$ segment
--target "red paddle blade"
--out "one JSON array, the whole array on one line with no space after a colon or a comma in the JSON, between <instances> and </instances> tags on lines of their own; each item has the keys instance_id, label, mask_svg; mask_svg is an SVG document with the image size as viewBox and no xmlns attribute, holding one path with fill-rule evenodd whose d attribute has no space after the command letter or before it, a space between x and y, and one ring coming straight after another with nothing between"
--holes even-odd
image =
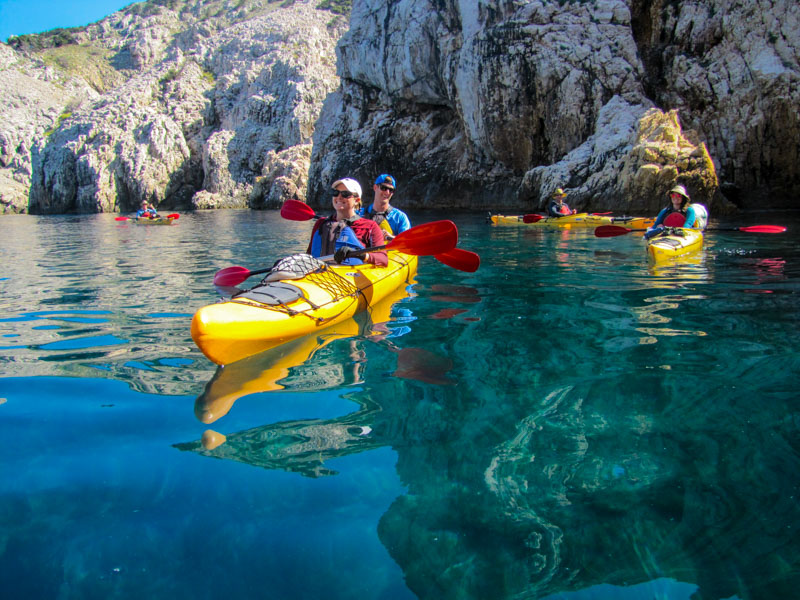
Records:
<instances>
[{"instance_id":1,"label":"red paddle blade","mask_svg":"<svg viewBox=\"0 0 800 600\"><path fill-rule=\"evenodd\" d=\"M754 226L741 227L737 229L740 231L746 232L761 233L784 233L787 229L786 227L769 225L758 225Z\"/></svg>"},{"instance_id":2,"label":"red paddle blade","mask_svg":"<svg viewBox=\"0 0 800 600\"><path fill-rule=\"evenodd\" d=\"M601 238L608 237L614 237L624 235L629 233L634 230L623 227L612 225L598 226L594 231L594 235Z\"/></svg>"},{"instance_id":3,"label":"red paddle blade","mask_svg":"<svg viewBox=\"0 0 800 600\"><path fill-rule=\"evenodd\" d=\"M409 254L420 256L428 256L446 253L455 248L458 240L458 232L455 224L448 220L441 220L415 226L399 234L384 247Z\"/></svg>"},{"instance_id":4,"label":"red paddle blade","mask_svg":"<svg viewBox=\"0 0 800 600\"><path fill-rule=\"evenodd\" d=\"M527 214L523 216L523 222L527 224L531 223L535 223L544 218L544 215L534 214Z\"/></svg>"},{"instance_id":5,"label":"red paddle blade","mask_svg":"<svg viewBox=\"0 0 800 600\"><path fill-rule=\"evenodd\" d=\"M176 213L171 213L173 214L168 214L166 218L175 220L179 219L180 215Z\"/></svg>"},{"instance_id":6,"label":"red paddle blade","mask_svg":"<svg viewBox=\"0 0 800 600\"><path fill-rule=\"evenodd\" d=\"M477 253L455 248L445 253L436 254L434 258L446 265L465 272L474 272L480 267L480 257Z\"/></svg>"},{"instance_id":7,"label":"red paddle blade","mask_svg":"<svg viewBox=\"0 0 800 600\"><path fill-rule=\"evenodd\" d=\"M246 280L250 275L250 270L240 266L233 266L221 270L215 274L213 281L214 285L223 287L230 286L235 286Z\"/></svg>"},{"instance_id":8,"label":"red paddle blade","mask_svg":"<svg viewBox=\"0 0 800 600\"><path fill-rule=\"evenodd\" d=\"M315 218L316 215L311 207L301 201L292 199L287 199L282 206L280 213L283 218L296 221L306 221Z\"/></svg>"},{"instance_id":9,"label":"red paddle blade","mask_svg":"<svg viewBox=\"0 0 800 600\"><path fill-rule=\"evenodd\" d=\"M124 221L128 220L128 217L122 216L118 216L120 217L115 217L115 220L118 221Z\"/></svg>"}]
</instances>

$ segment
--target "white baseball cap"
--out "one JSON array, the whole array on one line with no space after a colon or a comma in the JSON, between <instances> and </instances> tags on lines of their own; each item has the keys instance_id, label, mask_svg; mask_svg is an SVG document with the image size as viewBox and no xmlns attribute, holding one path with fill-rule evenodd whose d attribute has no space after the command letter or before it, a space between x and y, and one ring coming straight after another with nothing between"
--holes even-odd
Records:
<instances>
[{"instance_id":1,"label":"white baseball cap","mask_svg":"<svg viewBox=\"0 0 800 600\"><path fill-rule=\"evenodd\" d=\"M362 189L359 183L355 180L351 178L344 178L336 181L332 184L333 189L340 184L344 185L346 189L354 194L360 198L362 195Z\"/></svg>"}]
</instances>

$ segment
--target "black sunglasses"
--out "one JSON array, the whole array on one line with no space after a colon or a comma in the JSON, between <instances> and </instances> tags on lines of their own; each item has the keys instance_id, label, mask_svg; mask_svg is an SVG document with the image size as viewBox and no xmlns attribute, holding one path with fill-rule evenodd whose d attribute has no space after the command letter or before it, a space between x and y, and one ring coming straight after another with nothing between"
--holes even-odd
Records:
<instances>
[{"instance_id":1,"label":"black sunglasses","mask_svg":"<svg viewBox=\"0 0 800 600\"><path fill-rule=\"evenodd\" d=\"M380 185L380 189L383 191L389 191L393 193L395 191L392 187L384 185Z\"/></svg>"},{"instance_id":2,"label":"black sunglasses","mask_svg":"<svg viewBox=\"0 0 800 600\"><path fill-rule=\"evenodd\" d=\"M336 197L340 195L344 198L349 198L355 195L355 194L349 191L342 191L334 189L331 192L333 197Z\"/></svg>"}]
</instances>

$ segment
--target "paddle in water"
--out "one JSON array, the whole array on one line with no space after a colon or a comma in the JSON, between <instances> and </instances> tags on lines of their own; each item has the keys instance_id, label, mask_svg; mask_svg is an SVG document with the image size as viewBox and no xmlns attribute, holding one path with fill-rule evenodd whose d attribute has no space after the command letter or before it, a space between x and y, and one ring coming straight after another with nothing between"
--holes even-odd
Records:
<instances>
[{"instance_id":1,"label":"paddle in water","mask_svg":"<svg viewBox=\"0 0 800 600\"><path fill-rule=\"evenodd\" d=\"M756 225L754 226L728 228L710 228L703 231L737 231L751 233L767 233L774 234L786 232L786 227L770 225ZM606 225L595 228L594 236L601 238L621 236L633 232L640 232L647 231L647 229L629 229L624 227L612 225Z\"/></svg>"},{"instance_id":2,"label":"paddle in water","mask_svg":"<svg viewBox=\"0 0 800 600\"><path fill-rule=\"evenodd\" d=\"M408 254L420 256L440 255L454 250L458 239L458 232L454 222L447 220L442 220L419 225L399 234L392 240L385 245L368 248L359 251L358 254L372 252L383 249L393 249ZM252 271L240 266L233 266L221 270L214 276L214 285L224 287L237 285L253 275L267 273L271 268ZM457 255L456 260L465 260Z\"/></svg>"},{"instance_id":3,"label":"paddle in water","mask_svg":"<svg viewBox=\"0 0 800 600\"><path fill-rule=\"evenodd\" d=\"M450 267L467 272L475 272L480 264L480 257L474 252L454 248L446 252L433 254L435 259ZM298 200L287 199L281 208L281 216L289 220L302 221L325 218L315 213L310 206ZM408 251L387 244L386 248L395 249L409 254L424 255L419 252ZM408 230L398 235L394 240L417 227Z\"/></svg>"}]
</instances>

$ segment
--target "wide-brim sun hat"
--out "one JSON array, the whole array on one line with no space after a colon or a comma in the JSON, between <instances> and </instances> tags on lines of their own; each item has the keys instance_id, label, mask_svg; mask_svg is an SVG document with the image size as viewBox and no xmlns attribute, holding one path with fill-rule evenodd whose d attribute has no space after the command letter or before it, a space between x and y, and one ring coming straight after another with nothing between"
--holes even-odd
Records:
<instances>
[{"instance_id":1,"label":"wide-brim sun hat","mask_svg":"<svg viewBox=\"0 0 800 600\"><path fill-rule=\"evenodd\" d=\"M344 178L336 181L332 184L332 188L334 188L340 184L344 185L347 190L361 198L362 194L362 189L359 183L355 180L351 178Z\"/></svg>"},{"instance_id":2,"label":"wide-brim sun hat","mask_svg":"<svg viewBox=\"0 0 800 600\"><path fill-rule=\"evenodd\" d=\"M551 198L561 198L567 196L566 192L561 188L556 188L552 194Z\"/></svg>"},{"instance_id":3,"label":"wide-brim sun hat","mask_svg":"<svg viewBox=\"0 0 800 600\"><path fill-rule=\"evenodd\" d=\"M689 196L684 186L680 185L675 185L668 193L668 195L675 193L679 194L687 200L689 200Z\"/></svg>"}]
</instances>

